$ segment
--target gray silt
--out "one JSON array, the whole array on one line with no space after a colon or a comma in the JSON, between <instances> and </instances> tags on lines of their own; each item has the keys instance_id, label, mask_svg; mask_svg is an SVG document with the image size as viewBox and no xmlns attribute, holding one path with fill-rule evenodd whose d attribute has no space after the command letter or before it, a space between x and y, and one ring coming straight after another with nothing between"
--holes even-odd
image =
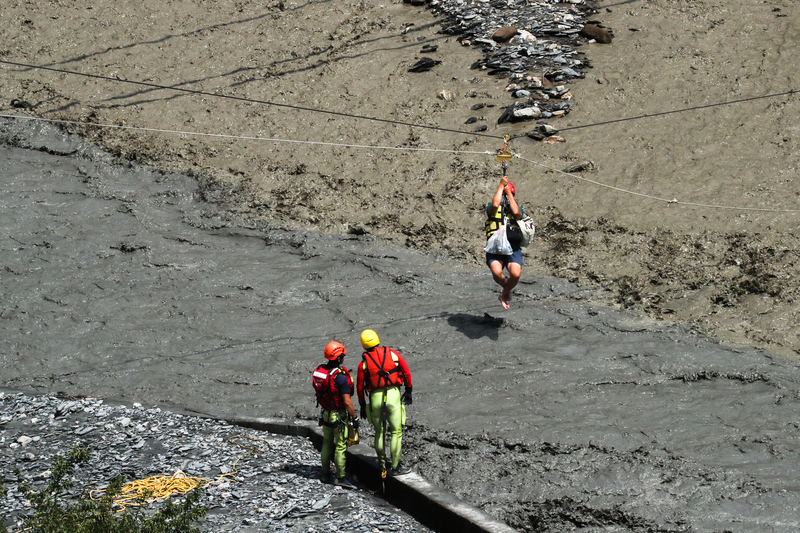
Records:
<instances>
[{"instance_id":1,"label":"gray silt","mask_svg":"<svg viewBox=\"0 0 800 533\"><path fill-rule=\"evenodd\" d=\"M678 327L650 322L593 304L591 294L559 280L522 278L511 311L502 312L488 271L457 266L440 257L413 254L366 235L332 236L284 229L260 222L244 222L202 200L204 191L196 179L121 163L50 126L3 122L1 155L3 245L1 336L4 387L22 390L81 394L222 416L276 416L311 419L317 416L308 377L329 339L341 340L349 350L345 365L352 368L358 360L360 331L369 326L406 356L414 376L415 394L405 438L405 457L430 479L520 529L531 531L794 531L798 528L797 364L757 351L729 349Z\"/></svg>"}]
</instances>

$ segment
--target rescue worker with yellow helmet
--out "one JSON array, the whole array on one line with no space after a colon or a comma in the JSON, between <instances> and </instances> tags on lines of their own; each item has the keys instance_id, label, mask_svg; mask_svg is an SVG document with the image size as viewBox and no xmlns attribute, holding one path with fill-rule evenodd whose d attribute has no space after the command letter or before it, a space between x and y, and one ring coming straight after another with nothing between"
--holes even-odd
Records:
<instances>
[{"instance_id":1,"label":"rescue worker with yellow helmet","mask_svg":"<svg viewBox=\"0 0 800 533\"><path fill-rule=\"evenodd\" d=\"M385 428L387 424L390 432L390 444L391 474L396 476L409 473L412 469L401 464L402 429L405 422L405 405L412 405L412 377L406 362L398 352L388 347L382 347L376 331L368 329L361 333L361 342L364 350L357 374L357 390L360 406L361 417L367 417L375 428L375 438L374 445L380 466L387 464L385 452ZM366 402L365 388L369 395L369 403ZM405 386L404 394L400 393L400 386Z\"/></svg>"},{"instance_id":2,"label":"rescue worker with yellow helmet","mask_svg":"<svg viewBox=\"0 0 800 533\"><path fill-rule=\"evenodd\" d=\"M321 460L323 481L347 488L356 488L345 476L347 442L349 421L356 431L359 426L359 418L356 414L352 400L354 385L349 372L342 364L347 351L340 342L332 341L325 346L324 353L327 363L320 364L312 373L312 382L321 411L320 424L323 428L323 440L321 452ZM331 461L335 463L336 471L335 482L331 467Z\"/></svg>"}]
</instances>

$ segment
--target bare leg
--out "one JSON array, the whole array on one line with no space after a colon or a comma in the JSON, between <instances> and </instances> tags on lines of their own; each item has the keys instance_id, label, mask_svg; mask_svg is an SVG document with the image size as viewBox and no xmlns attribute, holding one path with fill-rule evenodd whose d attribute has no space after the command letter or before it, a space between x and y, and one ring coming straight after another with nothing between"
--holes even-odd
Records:
<instances>
[{"instance_id":1,"label":"bare leg","mask_svg":"<svg viewBox=\"0 0 800 533\"><path fill-rule=\"evenodd\" d=\"M505 288L506 283L506 279L503 270L503 264L499 261L492 261L490 264L491 271L495 282L502 287Z\"/></svg>"},{"instance_id":2,"label":"bare leg","mask_svg":"<svg viewBox=\"0 0 800 533\"><path fill-rule=\"evenodd\" d=\"M501 303L505 302L504 308L508 308L508 303L513 298L511 293L513 289L518 283L521 276L521 265L509 262L508 266L509 278L505 280L503 293L501 295Z\"/></svg>"},{"instance_id":3,"label":"bare leg","mask_svg":"<svg viewBox=\"0 0 800 533\"><path fill-rule=\"evenodd\" d=\"M501 261L494 260L490 264L490 266L492 273L494 281L503 288L503 293L502 291L499 297L500 302L504 309L508 309L509 305L504 297L505 292L507 283L507 280L503 272L503 266Z\"/></svg>"}]
</instances>

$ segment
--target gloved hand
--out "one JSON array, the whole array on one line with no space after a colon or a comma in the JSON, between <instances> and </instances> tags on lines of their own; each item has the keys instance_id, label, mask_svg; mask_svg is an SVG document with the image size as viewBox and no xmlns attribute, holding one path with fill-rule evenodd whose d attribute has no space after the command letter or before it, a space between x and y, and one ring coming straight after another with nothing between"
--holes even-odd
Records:
<instances>
[{"instance_id":1,"label":"gloved hand","mask_svg":"<svg viewBox=\"0 0 800 533\"><path fill-rule=\"evenodd\" d=\"M366 405L362 404L361 406L360 404L360 418L367 418L367 410Z\"/></svg>"},{"instance_id":2,"label":"gloved hand","mask_svg":"<svg viewBox=\"0 0 800 533\"><path fill-rule=\"evenodd\" d=\"M357 415L357 417L353 418L351 422L352 426L354 430L358 430L360 426L360 419Z\"/></svg>"},{"instance_id":3,"label":"gloved hand","mask_svg":"<svg viewBox=\"0 0 800 533\"><path fill-rule=\"evenodd\" d=\"M401 399L404 405L412 405L412 387L406 387Z\"/></svg>"}]
</instances>

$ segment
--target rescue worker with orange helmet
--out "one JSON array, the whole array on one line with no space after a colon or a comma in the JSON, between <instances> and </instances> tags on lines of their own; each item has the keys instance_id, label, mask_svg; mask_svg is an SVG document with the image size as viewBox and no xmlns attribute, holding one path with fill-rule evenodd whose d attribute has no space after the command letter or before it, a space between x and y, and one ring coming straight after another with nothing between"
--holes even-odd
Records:
<instances>
[{"instance_id":1,"label":"rescue worker with orange helmet","mask_svg":"<svg viewBox=\"0 0 800 533\"><path fill-rule=\"evenodd\" d=\"M318 366L312 373L312 383L316 393L317 401L321 408L320 423L323 428L323 438L321 457L323 480L347 488L356 488L345 476L347 440L349 420L355 430L359 428L359 418L356 414L352 400L354 385L349 372L342 364L347 351L340 342L332 341L326 345L324 352L327 362ZM331 468L331 461L335 463L336 471L335 481Z\"/></svg>"},{"instance_id":2,"label":"rescue worker with orange helmet","mask_svg":"<svg viewBox=\"0 0 800 533\"><path fill-rule=\"evenodd\" d=\"M406 362L398 352L388 347L382 347L377 333L370 329L362 331L361 342L364 350L357 374L357 390L362 418L367 417L375 428L375 437L374 446L381 466L390 464L386 461L385 448L385 428L388 423L390 435L391 474L396 476L409 473L411 469L401 463L402 429L405 422L405 405L412 405L412 377ZM369 395L369 403L366 402L365 388ZM405 386L404 394L400 393L400 386Z\"/></svg>"}]
</instances>

